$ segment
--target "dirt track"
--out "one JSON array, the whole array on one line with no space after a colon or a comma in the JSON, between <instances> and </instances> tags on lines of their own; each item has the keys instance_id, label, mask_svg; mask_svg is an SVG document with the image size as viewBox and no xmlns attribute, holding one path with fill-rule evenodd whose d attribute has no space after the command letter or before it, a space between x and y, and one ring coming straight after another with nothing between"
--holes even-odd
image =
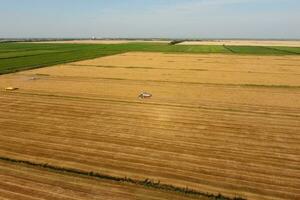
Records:
<instances>
[{"instance_id":1,"label":"dirt track","mask_svg":"<svg viewBox=\"0 0 300 200\"><path fill-rule=\"evenodd\" d=\"M141 53L132 53L12 74L0 77L0 87L14 86L21 88L17 92L0 92L0 114L6 118L0 118L0 155L16 158L91 171L95 171L116 176L140 179L148 178L166 183L212 193L245 197L251 199L296 199L300 197L300 150L299 146L300 118L299 57L270 57L207 55L185 55ZM142 101L136 97L143 90L153 93L153 99Z\"/></svg>"},{"instance_id":2,"label":"dirt track","mask_svg":"<svg viewBox=\"0 0 300 200\"><path fill-rule=\"evenodd\" d=\"M206 41L188 41L181 43L177 44L180 45L224 45L243 46L277 46L296 47L300 47L300 40L291 41L285 40L214 40L208 41L210 40Z\"/></svg>"},{"instance_id":3,"label":"dirt track","mask_svg":"<svg viewBox=\"0 0 300 200\"><path fill-rule=\"evenodd\" d=\"M300 41L298 40L291 41L285 40L204 40L202 41L188 41L177 44L178 45L223 45L244 46L276 46L295 47L300 47ZM34 43L56 43L77 44L121 44L138 42L155 43L168 43L172 41L162 40L71 40L69 41L51 41L31 42Z\"/></svg>"}]
</instances>

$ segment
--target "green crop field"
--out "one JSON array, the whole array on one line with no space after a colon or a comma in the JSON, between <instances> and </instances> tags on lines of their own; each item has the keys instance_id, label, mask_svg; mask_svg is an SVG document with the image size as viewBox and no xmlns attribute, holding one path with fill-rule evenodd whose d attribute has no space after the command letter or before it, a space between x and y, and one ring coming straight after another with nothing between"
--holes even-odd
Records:
<instances>
[{"instance_id":1,"label":"green crop field","mask_svg":"<svg viewBox=\"0 0 300 200\"><path fill-rule=\"evenodd\" d=\"M244 54L263 55L292 55L297 53L295 52L293 52L290 47L286 47L287 49L285 50L280 48L274 47L253 46L252 46L224 46L233 53L238 54Z\"/></svg>"},{"instance_id":2,"label":"green crop field","mask_svg":"<svg viewBox=\"0 0 300 200\"><path fill-rule=\"evenodd\" d=\"M0 43L0 74L12 73L13 72L64 63L82 60L128 52L132 51L147 52L180 53L223 53L230 54L263 55L299 55L300 51L300 48L290 47L266 47L244 46L225 46L203 45L175 45L152 43L139 43L117 44L52 44L20 43Z\"/></svg>"},{"instance_id":3,"label":"green crop field","mask_svg":"<svg viewBox=\"0 0 300 200\"><path fill-rule=\"evenodd\" d=\"M300 54L300 48L298 47L274 47L274 49L278 49L279 50L288 52L293 53Z\"/></svg>"}]
</instances>

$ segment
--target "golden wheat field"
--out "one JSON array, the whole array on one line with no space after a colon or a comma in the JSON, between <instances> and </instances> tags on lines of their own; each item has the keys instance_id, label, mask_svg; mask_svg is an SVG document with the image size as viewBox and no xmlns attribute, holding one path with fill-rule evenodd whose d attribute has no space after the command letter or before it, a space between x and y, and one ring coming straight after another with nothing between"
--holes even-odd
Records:
<instances>
[{"instance_id":1,"label":"golden wheat field","mask_svg":"<svg viewBox=\"0 0 300 200\"><path fill-rule=\"evenodd\" d=\"M139 180L148 179L180 187L187 187L198 191L257 200L286 199L300 199L300 56L242 56L234 55L138 53L128 53L0 76L0 88L15 87L20 89L13 91L0 91L0 155L15 159L101 173L117 177L128 177ZM67 196L71 199L122 199L190 199L195 198L172 192L156 190L133 185L80 177L73 177L67 174L58 174L40 169L10 164L1 161L1 183L0 199L63 199ZM137 97L143 91L151 93L153 98L141 100Z\"/></svg>"},{"instance_id":2,"label":"golden wheat field","mask_svg":"<svg viewBox=\"0 0 300 200\"><path fill-rule=\"evenodd\" d=\"M67 174L58 174L50 171L46 171L39 169L37 169L26 166L10 164L0 161L0 169L3 174L1 176L0 189L1 199L27 200L46 199L77 200L75 199L103 199L126 200L134 200L143 199L148 200L171 199L177 200L200 199L205 200L209 198L198 198L191 196L185 196L169 193L134 185L115 183L111 181L107 181L71 176Z\"/></svg>"}]
</instances>

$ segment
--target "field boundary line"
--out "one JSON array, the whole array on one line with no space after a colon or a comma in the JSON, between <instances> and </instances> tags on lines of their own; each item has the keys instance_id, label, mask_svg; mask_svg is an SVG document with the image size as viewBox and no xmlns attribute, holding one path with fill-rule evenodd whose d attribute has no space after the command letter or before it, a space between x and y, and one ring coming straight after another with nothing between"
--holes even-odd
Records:
<instances>
[{"instance_id":1,"label":"field boundary line","mask_svg":"<svg viewBox=\"0 0 300 200\"><path fill-rule=\"evenodd\" d=\"M158 182L148 179L142 180L134 179L127 177L118 177L91 171L85 171L72 168L67 168L51 165L47 163L37 163L29 161L23 160L19 160L6 157L0 156L0 160L6 162L22 165L31 166L37 168L43 169L50 170L55 173L63 173L71 175L79 175L84 176L88 178L94 178L106 180L110 180L116 182L127 183L142 186L148 188L157 189L170 192L176 192L185 195L191 195L201 197L207 197L213 200L245 200L244 198L238 197L233 197L233 198L221 195L222 194L214 195L216 194L207 193L185 187L180 187L169 184L164 184L159 181Z\"/></svg>"},{"instance_id":2,"label":"field boundary line","mask_svg":"<svg viewBox=\"0 0 300 200\"><path fill-rule=\"evenodd\" d=\"M291 55L299 55L300 53L287 50L282 49L278 49L278 47L263 46L262 47L266 49L273 50L281 52L288 53Z\"/></svg>"},{"instance_id":3,"label":"field boundary line","mask_svg":"<svg viewBox=\"0 0 300 200\"><path fill-rule=\"evenodd\" d=\"M225 44L222 46L230 52L234 54L238 54L240 53L236 52L226 45Z\"/></svg>"},{"instance_id":4,"label":"field boundary line","mask_svg":"<svg viewBox=\"0 0 300 200\"><path fill-rule=\"evenodd\" d=\"M170 68L156 67L152 67L134 66L122 66L104 65L90 65L82 64L70 63L68 64L64 64L67 66L72 66L77 67L75 66L82 67L91 67L100 68L117 69L121 68L122 69L145 69L150 70L152 69L157 70L155 69L161 70L165 70L184 71L192 71L211 72L226 72L243 73L262 74L270 74L283 75L281 74L288 75L300 75L300 73L283 73L275 72L277 73L267 72L255 72L243 71L225 70L213 70L209 69L185 68Z\"/></svg>"},{"instance_id":5,"label":"field boundary line","mask_svg":"<svg viewBox=\"0 0 300 200\"><path fill-rule=\"evenodd\" d=\"M128 81L147 82L168 83L182 84L199 85L203 85L228 87L245 87L260 88L264 88L283 89L300 89L300 85L271 85L253 84L243 83L239 84L227 83L213 83L197 82L177 81L156 80L144 80L120 78L116 78L98 77L93 77L75 76L77 77L71 76L49 76L48 79L62 78L66 79L62 81L73 81L72 78L81 79L85 79L92 80L90 79L99 80L107 80L124 81Z\"/></svg>"}]
</instances>

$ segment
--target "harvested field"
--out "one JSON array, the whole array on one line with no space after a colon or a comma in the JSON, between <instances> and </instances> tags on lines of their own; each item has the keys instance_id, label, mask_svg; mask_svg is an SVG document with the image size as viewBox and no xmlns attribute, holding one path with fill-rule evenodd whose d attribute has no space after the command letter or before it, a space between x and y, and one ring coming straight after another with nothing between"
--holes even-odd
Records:
<instances>
[{"instance_id":1,"label":"harvested field","mask_svg":"<svg viewBox=\"0 0 300 200\"><path fill-rule=\"evenodd\" d=\"M47 171L27 166L8 163L0 161L0 169L1 173L0 194L1 199L18 200L54 199L69 200L81 199L85 200L87 199L91 200L96 199L108 199L108 198L116 200L128 200L141 199L150 200L171 199L180 200L197 199L208 200L208 198L197 198L191 195L182 195L174 193L168 193L158 190L146 188L130 184L117 183L113 181L103 180L100 181L95 178L93 179L82 176L77 176L77 177L67 173L56 173L50 170Z\"/></svg>"},{"instance_id":2,"label":"harvested field","mask_svg":"<svg viewBox=\"0 0 300 200\"><path fill-rule=\"evenodd\" d=\"M277 46L296 47L300 47L300 40L293 40L295 41L289 40L206 40L208 41L202 40L204 41L188 41L180 43L178 44L181 45L224 45L243 46Z\"/></svg>"},{"instance_id":3,"label":"harvested field","mask_svg":"<svg viewBox=\"0 0 300 200\"><path fill-rule=\"evenodd\" d=\"M155 53L129 53L116 56L79 62L74 64L65 65L35 70L34 73L47 74L55 77L62 76L77 77L79 76L96 78L129 80L180 83L195 84L248 85L285 86L300 86L300 81L299 77L300 73L299 65L300 61L300 57L294 56L281 57L280 59L276 56L271 57L255 56L234 56L222 55L218 56L212 55L170 55ZM24 74L32 74L32 72L28 71Z\"/></svg>"},{"instance_id":4,"label":"harvested field","mask_svg":"<svg viewBox=\"0 0 300 200\"><path fill-rule=\"evenodd\" d=\"M97 172L117 177L128 177L140 180L150 179L179 187L186 187L200 191L216 194L220 193L232 197L236 196L252 199L300 199L300 134L300 58L296 56L248 56L226 55L193 55L150 53L126 53L124 54L4 75L0 77L0 88L16 87L21 89L9 92L1 90L0 95L0 115L5 117L0 118L0 156L14 159L50 164L54 166ZM21 176L24 166L16 169L0 162L1 171L6 170L3 176L7 181L15 170L18 175L5 185L16 185L25 176ZM151 92L153 98L139 101L138 94L143 91ZM34 172L31 179L40 176L46 177L42 184L47 184L52 175ZM118 190L127 195L132 185L114 185ZM105 191L110 183L99 182L100 191ZM174 193L164 193L162 198L168 199ZM94 180L88 180L80 184L93 184ZM142 187L137 194L148 193ZM7 195L10 189L2 189ZM75 186L69 190L78 190ZM20 195L26 195L26 189Z\"/></svg>"}]
</instances>

